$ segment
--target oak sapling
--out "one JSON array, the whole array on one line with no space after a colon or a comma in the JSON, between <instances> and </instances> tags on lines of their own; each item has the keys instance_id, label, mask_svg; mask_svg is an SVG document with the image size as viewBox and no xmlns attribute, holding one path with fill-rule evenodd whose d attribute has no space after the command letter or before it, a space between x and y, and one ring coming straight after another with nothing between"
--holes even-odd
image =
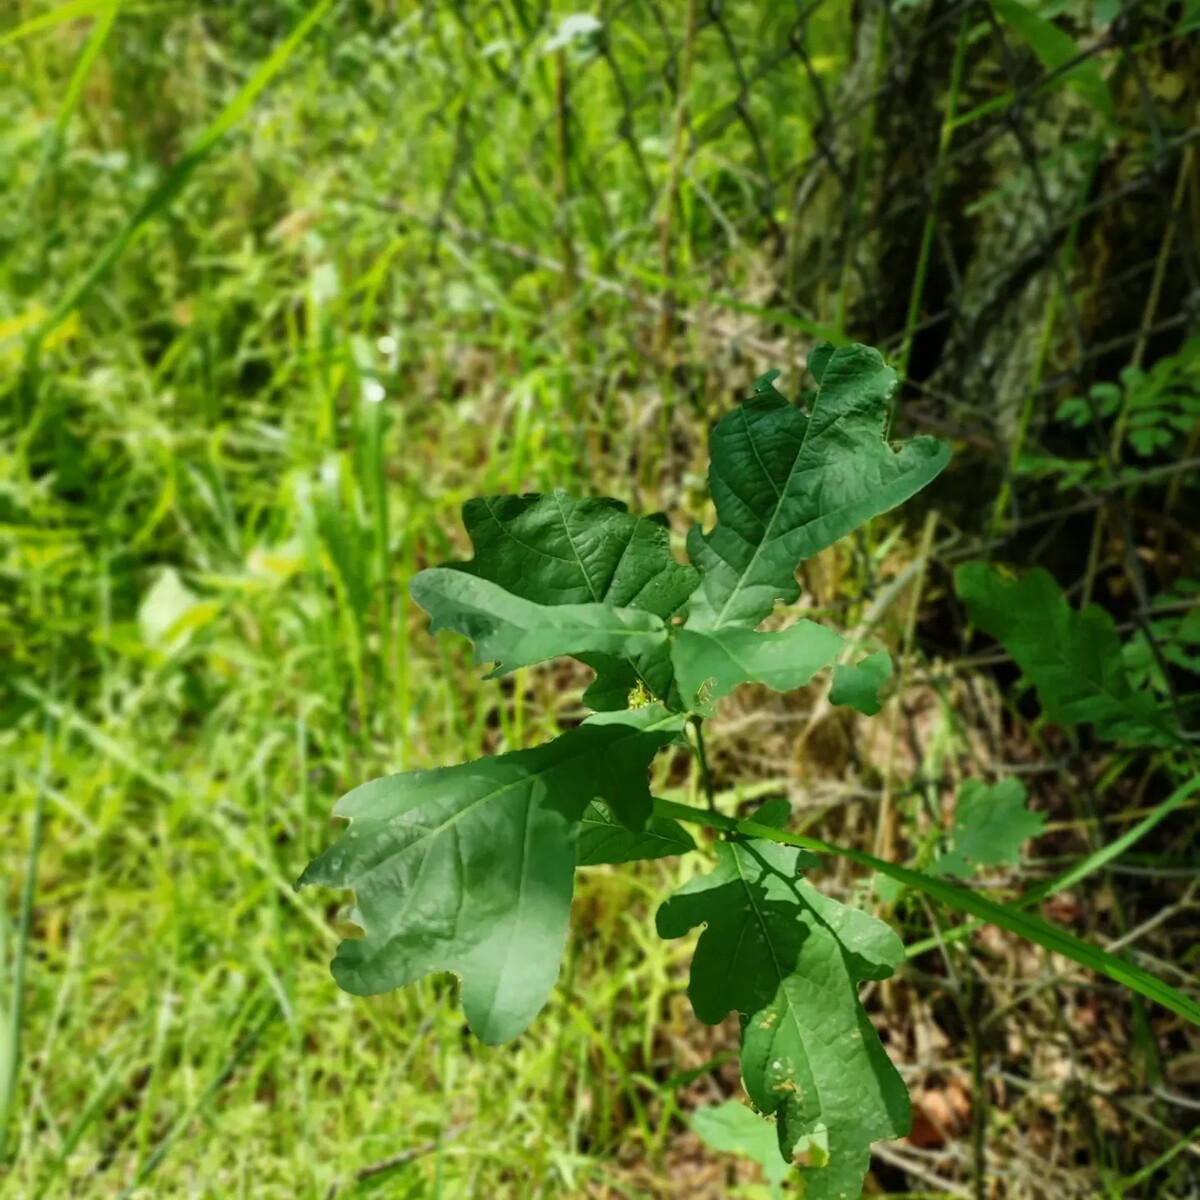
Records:
<instances>
[{"instance_id":1,"label":"oak sapling","mask_svg":"<svg viewBox=\"0 0 1200 1200\"><path fill-rule=\"evenodd\" d=\"M496 675L561 655L576 656L597 675L584 696L594 715L546 745L431 771L413 771L367 783L341 799L333 812L352 822L343 838L308 866L299 883L354 889L354 916L365 936L342 942L332 967L339 984L358 995L386 991L438 970L460 975L465 1016L473 1032L489 1043L516 1037L537 1016L558 976L577 866L695 852L696 844L675 815L657 812L646 781L652 758L678 741L702 752L701 726L718 699L748 681L786 692L832 670L831 698L872 714L891 667L886 654L858 655L837 632L805 619L774 633L755 632L777 604L796 601L799 564L928 484L949 460L945 444L922 437L893 450L883 436L896 375L872 348L820 346L810 358L813 387L796 407L775 390L773 372L712 431L710 483L718 519L710 530L694 527L688 539L689 565L674 559L663 519L631 514L615 499L572 498L564 493L479 498L463 507L474 558L419 572L410 589L433 623L465 635ZM774 1115L782 1157L806 1149L809 1197L858 1195L873 1140L904 1135L909 1125L908 1097L858 1000L858 983L890 974L904 949L888 927L815 891L801 874L818 860L809 852L736 833L718 843L716 865L662 905L656 924L666 938L703 924L689 990L699 1018L714 1023L736 1010L744 1022L743 1072L748 1092L761 1113Z\"/></svg>"},{"instance_id":2,"label":"oak sapling","mask_svg":"<svg viewBox=\"0 0 1200 1200\"><path fill-rule=\"evenodd\" d=\"M476 661L493 663L492 676L560 656L576 657L596 673L583 698L593 712L583 723L543 745L433 770L411 771L367 783L340 799L333 813L352 822L343 837L310 864L298 882L354 890L353 918L365 936L342 941L332 965L338 984L357 995L384 992L440 970L458 974L467 1024L485 1042L513 1039L534 1020L555 984L564 952L576 867L702 852L684 826L691 821L718 831L714 862L660 906L655 924L661 937L678 938L700 927L688 990L697 1017L709 1024L740 1015L743 1083L756 1109L772 1121L783 1162L801 1161L805 1200L847 1200L860 1195L873 1141L906 1135L911 1117L907 1093L858 997L859 984L888 977L905 956L904 945L887 925L816 890L804 877L820 852L841 854L943 902L1070 955L1183 1012L1190 1002L1143 972L1030 916L938 878L786 831L787 805L767 803L749 821L652 797L648 783L650 763L667 746L686 745L697 757L711 799L702 728L718 700L746 682L786 692L830 671L830 700L873 715L892 668L887 653L865 653L825 626L804 618L771 633L756 628L775 608L798 600L797 569L806 560L932 482L950 458L946 444L925 436L893 448L884 436L897 375L873 348L824 344L809 357L813 385L795 406L776 390L774 371L712 429L709 482L717 521L687 536L688 564L674 558L663 518L630 514L620 501L550 494L475 498L462 511L475 556L417 573L410 590L436 630L451 629L472 640ZM1009 803L1002 860L1038 825ZM975 573L960 583L985 620L998 585ZM968 871L969 829L959 852L939 865L951 874ZM1156 717L1136 702L1135 721L1157 730ZM986 803L963 809L986 818Z\"/></svg>"}]
</instances>

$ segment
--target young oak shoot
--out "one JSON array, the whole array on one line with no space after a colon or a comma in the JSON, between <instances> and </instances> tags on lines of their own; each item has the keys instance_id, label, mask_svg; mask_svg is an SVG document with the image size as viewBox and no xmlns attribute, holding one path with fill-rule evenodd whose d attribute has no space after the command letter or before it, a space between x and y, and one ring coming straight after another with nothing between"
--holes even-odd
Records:
<instances>
[{"instance_id":1,"label":"young oak shoot","mask_svg":"<svg viewBox=\"0 0 1200 1200\"><path fill-rule=\"evenodd\" d=\"M472 499L462 513L475 556L418 573L410 589L437 629L450 628L473 640L476 660L495 663L495 674L558 656L574 656L597 673L584 698L594 715L545 745L430 771L412 771L367 783L340 800L333 813L352 822L342 838L309 865L298 883L354 889L353 919L364 935L341 942L332 966L338 984L357 995L387 991L439 970L459 975L467 1024L486 1042L512 1039L534 1019L554 986L564 948L576 866L694 852L695 844L673 815L653 814L647 773L654 756L711 712L714 701L747 681L789 691L832 669L831 700L872 714L891 669L886 653L845 662L850 649L839 634L808 620L769 634L755 629L777 604L796 601L798 565L868 520L911 497L944 469L950 450L932 437L891 448L883 435L896 375L870 347L821 345L809 358L814 385L794 406L763 376L751 397L720 420L712 432L710 482L717 522L688 536L689 566L674 559L664 518L632 515L615 499L573 499L564 493ZM732 831L718 844L715 866L668 899L657 916L659 934L674 938L702 925L688 989L699 1019L713 1023L736 1011L743 1021L742 1070L747 1091L760 1112L773 1117L783 1160L802 1153L806 1200L847 1200L860 1194L872 1142L908 1132L909 1099L858 998L859 983L889 976L905 951L889 927L816 891L801 875L819 860L806 851ZM765 806L756 819L778 829L786 813Z\"/></svg>"}]
</instances>

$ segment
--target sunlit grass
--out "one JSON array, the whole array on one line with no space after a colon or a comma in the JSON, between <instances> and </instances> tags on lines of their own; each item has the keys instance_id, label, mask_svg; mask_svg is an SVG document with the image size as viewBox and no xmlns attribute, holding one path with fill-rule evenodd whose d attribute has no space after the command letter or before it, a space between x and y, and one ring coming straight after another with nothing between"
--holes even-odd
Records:
<instances>
[{"instance_id":1,"label":"sunlit grass","mask_svg":"<svg viewBox=\"0 0 1200 1200\"><path fill-rule=\"evenodd\" d=\"M478 29L377 6L231 5L210 13L185 4L50 7L25 0L0 19L0 172L4 200L0 340L4 430L0 525L5 670L0 867L11 912L28 868L30 821L45 753L45 826L29 945L19 1073L3 1196L255 1197L640 1195L671 1187L663 1155L681 1129L676 1088L707 1059L706 1041L676 1005L687 947L650 938L652 911L679 868L586 872L561 985L533 1030L513 1046L489 1048L467 1038L449 979L364 1001L338 992L326 967L337 937L334 900L291 888L304 862L335 835L327 813L338 794L371 775L534 743L576 705L583 679L523 671L514 688L481 683L454 640L434 641L405 598L407 578L424 563L461 551L457 507L473 493L586 486L646 507L677 508L703 486L694 466L697 431L765 362L732 363L701 329L678 348L681 361L709 362L672 377L648 353L659 318L633 296L593 288L585 272L611 270L615 255L655 271L670 93L632 126L642 165L614 126L612 75L582 64L572 86L575 149L565 175L582 273L569 284L556 228L555 58L529 59L518 85L464 81L452 67L473 43L480 71L507 70L505 51L481 61L477 43L518 35L492 12ZM681 244L705 247L714 195L736 210L745 139L731 126L683 183ZM432 229L462 135L474 140L480 231ZM803 105L758 91L751 102L772 156L792 156L807 135ZM662 51L658 25L617 24L614 44L635 73ZM708 38L696 57L703 121L729 120L705 72L723 72L727 48ZM766 19L748 4L726 18L749 53ZM522 261L494 243L533 245L548 261ZM731 279L755 261L749 246L727 265ZM19 931L6 928L3 962L12 963Z\"/></svg>"}]
</instances>

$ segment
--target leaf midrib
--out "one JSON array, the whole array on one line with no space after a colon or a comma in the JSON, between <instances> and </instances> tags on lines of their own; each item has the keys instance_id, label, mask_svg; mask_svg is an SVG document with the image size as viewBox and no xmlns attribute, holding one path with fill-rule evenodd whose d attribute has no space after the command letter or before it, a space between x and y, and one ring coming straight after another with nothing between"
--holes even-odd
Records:
<instances>
[{"instance_id":1,"label":"leaf midrib","mask_svg":"<svg viewBox=\"0 0 1200 1200\"><path fill-rule=\"evenodd\" d=\"M742 868L741 858L735 846L732 853L739 878L745 889L756 918L765 938L779 982L785 978L770 933L770 928L755 900L753 890Z\"/></svg>"},{"instance_id":2,"label":"leaf midrib","mask_svg":"<svg viewBox=\"0 0 1200 1200\"><path fill-rule=\"evenodd\" d=\"M485 1022L489 1027L504 987L504 978L514 962L511 949L515 941L518 928L522 925L531 852L530 842L533 826L531 818L533 805L529 803L522 808L524 825L517 896L515 906L509 911L507 950L493 990L489 998Z\"/></svg>"},{"instance_id":3,"label":"leaf midrib","mask_svg":"<svg viewBox=\"0 0 1200 1200\"><path fill-rule=\"evenodd\" d=\"M559 769L584 753L584 746L577 754L559 761L542 771L526 773L495 788L453 813L441 823L436 825L427 825L406 822L407 826L424 834L396 852L380 860L361 875L356 877L354 883L345 885L356 891L383 866L406 857L410 851L437 839L477 808L494 800L512 790ZM629 725L630 735L657 731L658 725L654 725L642 730ZM616 738L613 744L626 739ZM665 725L668 718L657 724ZM392 818L384 818L389 824ZM355 818L350 818L352 826Z\"/></svg>"},{"instance_id":4,"label":"leaf midrib","mask_svg":"<svg viewBox=\"0 0 1200 1200\"><path fill-rule=\"evenodd\" d=\"M618 621L615 625L592 624L580 623L576 627L589 634L621 634L631 637L656 637L666 632L665 628L638 628ZM534 632L539 629L536 623L519 624L507 616L474 604L461 604L459 609L493 621L501 628L489 632L486 637L493 637L505 627L518 629L523 632ZM559 617L556 608L566 606L537 605L549 615L537 614L539 619L543 619L549 624L552 631L570 629L572 623ZM615 613L623 610L600 603L596 605L607 613ZM632 610L642 615L653 617L657 616L644 610Z\"/></svg>"},{"instance_id":5,"label":"leaf midrib","mask_svg":"<svg viewBox=\"0 0 1200 1200\"><path fill-rule=\"evenodd\" d=\"M577 549L562 506L562 493L557 490L553 494L556 506L566 539L594 602L600 603L601 599Z\"/></svg>"},{"instance_id":6,"label":"leaf midrib","mask_svg":"<svg viewBox=\"0 0 1200 1200\"><path fill-rule=\"evenodd\" d=\"M755 671L751 666L737 658L727 644L717 638L706 633L701 633L711 644L717 647L746 681L752 681L756 679Z\"/></svg>"},{"instance_id":7,"label":"leaf midrib","mask_svg":"<svg viewBox=\"0 0 1200 1200\"><path fill-rule=\"evenodd\" d=\"M735 847L733 854L739 877L744 886L767 943L778 981L775 992L776 997L782 994L787 1007L787 1019L792 1023L797 1042L809 1063L809 1073L817 1093L816 1099L819 1111L824 1112L824 1102L817 1073L811 1069L811 1061L804 1039L796 1010L786 986L787 979L795 972L783 972L770 934L769 927L755 902L753 892L743 871L740 856ZM782 1096L773 1112L779 1110L787 1101ZM804 906L803 901L798 898L797 910ZM807 925L803 937L809 936ZM772 1046L776 1039L776 1035L771 1038Z\"/></svg>"},{"instance_id":8,"label":"leaf midrib","mask_svg":"<svg viewBox=\"0 0 1200 1200\"><path fill-rule=\"evenodd\" d=\"M782 509L784 498L796 473L796 465L804 454L822 398L824 389L824 379L828 374L828 365L817 385L810 413L808 413L804 433L788 471L782 489L776 489L777 501L771 516L745 570L741 572L734 587L731 591L714 622L714 628L721 627L732 602L740 593L746 580L757 562L765 546L772 541L771 533ZM837 417L823 432L834 429L851 414L851 408ZM810 521L800 528L814 523ZM842 508L852 507L843 504Z\"/></svg>"},{"instance_id":9,"label":"leaf midrib","mask_svg":"<svg viewBox=\"0 0 1200 1200\"><path fill-rule=\"evenodd\" d=\"M493 497L483 497L482 499L487 509L488 514L504 536L523 549L543 558L558 562L570 562L570 559L549 553L545 550L535 545L525 542L514 534L508 526L493 509Z\"/></svg>"},{"instance_id":10,"label":"leaf midrib","mask_svg":"<svg viewBox=\"0 0 1200 1200\"><path fill-rule=\"evenodd\" d=\"M746 406L743 404L739 410L743 423L748 442L763 473L776 495L778 501L782 501L782 490L775 483L758 449L753 430L748 418Z\"/></svg>"}]
</instances>

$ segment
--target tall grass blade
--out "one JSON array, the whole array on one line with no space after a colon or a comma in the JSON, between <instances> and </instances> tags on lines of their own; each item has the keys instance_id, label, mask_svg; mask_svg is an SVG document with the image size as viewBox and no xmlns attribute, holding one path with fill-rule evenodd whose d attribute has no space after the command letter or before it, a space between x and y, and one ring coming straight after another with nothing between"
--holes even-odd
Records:
<instances>
[{"instance_id":1,"label":"tall grass blade","mask_svg":"<svg viewBox=\"0 0 1200 1200\"><path fill-rule=\"evenodd\" d=\"M14 955L6 1028L0 1034L0 1101L0 1164L7 1159L9 1131L16 1100L21 1062L24 1009L24 987L37 882L38 864L44 832L46 795L49 771L52 725L48 718L44 735L43 752L35 795L27 863L15 940Z\"/></svg>"},{"instance_id":2,"label":"tall grass blade","mask_svg":"<svg viewBox=\"0 0 1200 1200\"><path fill-rule=\"evenodd\" d=\"M248 112L257 98L286 64L312 30L334 6L336 0L320 0L288 36L257 69L217 117L205 128L179 160L141 203L122 228L64 295L38 331L30 351L35 350L82 301L96 284L130 247L150 220L167 209L214 147Z\"/></svg>"},{"instance_id":3,"label":"tall grass blade","mask_svg":"<svg viewBox=\"0 0 1200 1200\"><path fill-rule=\"evenodd\" d=\"M656 798L654 814L823 853L840 856L889 877L951 907L1012 932L1126 986L1200 1026L1200 1005L1178 990L1128 962L1012 905L1000 904L965 889L911 869L892 864L867 853L746 820L741 820Z\"/></svg>"},{"instance_id":4,"label":"tall grass blade","mask_svg":"<svg viewBox=\"0 0 1200 1200\"><path fill-rule=\"evenodd\" d=\"M77 61L54 124L47 132L41 157L33 180L26 195L22 213L23 218L27 218L46 175L59 154L68 124L78 105L83 88L94 64L109 36L121 7L121 0L107 0L107 6L100 10Z\"/></svg>"},{"instance_id":5,"label":"tall grass blade","mask_svg":"<svg viewBox=\"0 0 1200 1200\"><path fill-rule=\"evenodd\" d=\"M254 1020L247 1019L247 1031L236 1043L220 1069L202 1092L166 1133L144 1163L138 1169L132 1182L120 1194L117 1200L130 1200L157 1169L192 1123L229 1081L242 1061L256 1046L259 1038L267 1027L282 1014L277 998L260 1001L260 993L254 992L247 1002L243 1011L254 1016Z\"/></svg>"},{"instance_id":6,"label":"tall grass blade","mask_svg":"<svg viewBox=\"0 0 1200 1200\"><path fill-rule=\"evenodd\" d=\"M990 0L992 7L1002 21L1027 43L1044 66L1051 72L1062 71L1062 82L1076 89L1093 107L1110 119L1114 114L1114 101L1097 63L1087 57L1068 34L1018 0ZM1077 65L1069 66L1078 59Z\"/></svg>"},{"instance_id":7,"label":"tall grass blade","mask_svg":"<svg viewBox=\"0 0 1200 1200\"><path fill-rule=\"evenodd\" d=\"M5 33L0 33L0 50L31 35L67 22L99 14L112 5L113 0L68 0L68 2L23 22Z\"/></svg>"}]
</instances>

